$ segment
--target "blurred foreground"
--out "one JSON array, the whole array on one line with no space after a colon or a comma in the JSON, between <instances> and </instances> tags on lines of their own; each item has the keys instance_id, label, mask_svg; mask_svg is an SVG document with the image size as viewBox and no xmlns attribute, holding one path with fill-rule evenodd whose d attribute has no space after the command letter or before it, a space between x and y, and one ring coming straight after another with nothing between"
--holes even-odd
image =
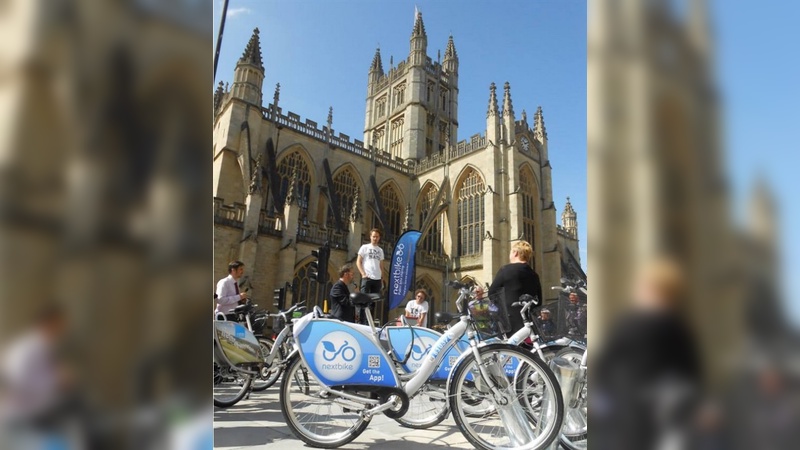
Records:
<instances>
[{"instance_id":1,"label":"blurred foreground","mask_svg":"<svg viewBox=\"0 0 800 450\"><path fill-rule=\"evenodd\" d=\"M800 360L798 332L788 322L779 293L780 257L779 219L772 196L764 186L754 188L746 228L734 225L730 188L732 181L725 174L721 96L717 88L712 9L706 1L626 1L596 0L589 3L587 78L589 197L589 270L592 290L589 323L590 342L604 344L592 348L590 403L592 449L709 448L794 448L798 446Z\"/></svg>"},{"instance_id":2,"label":"blurred foreground","mask_svg":"<svg viewBox=\"0 0 800 450\"><path fill-rule=\"evenodd\" d=\"M186 448L211 447L211 404L206 374L209 358L208 338L211 266L210 185L210 117L211 59L211 2L133 2L10 0L0 6L0 35L5 43L0 53L0 292L0 345L2 382L0 448Z\"/></svg>"}]
</instances>

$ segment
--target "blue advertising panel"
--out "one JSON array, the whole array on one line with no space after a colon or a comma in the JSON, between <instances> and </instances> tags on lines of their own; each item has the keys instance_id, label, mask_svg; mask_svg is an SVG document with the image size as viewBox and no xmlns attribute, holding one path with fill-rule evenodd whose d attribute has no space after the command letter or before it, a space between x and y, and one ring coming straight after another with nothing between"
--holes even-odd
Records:
<instances>
[{"instance_id":1,"label":"blue advertising panel","mask_svg":"<svg viewBox=\"0 0 800 450\"><path fill-rule=\"evenodd\" d=\"M413 290L414 282L414 271L415 255L417 243L421 235L420 231L410 230L402 234L395 244L390 263L388 291L389 309L397 308L402 302L409 291Z\"/></svg>"},{"instance_id":2,"label":"blue advertising panel","mask_svg":"<svg viewBox=\"0 0 800 450\"><path fill-rule=\"evenodd\" d=\"M309 368L321 383L328 386L343 385L363 385L398 386L398 381L386 354L369 338L369 328L336 320L316 319L302 324L302 328L296 336L304 360Z\"/></svg>"},{"instance_id":3,"label":"blue advertising panel","mask_svg":"<svg viewBox=\"0 0 800 450\"><path fill-rule=\"evenodd\" d=\"M437 341L442 335L435 331L424 328L414 327L388 327L387 331L394 352L398 359L402 359L410 352L409 358L402 367L407 373L416 372L430 353ZM442 361L430 378L434 380L446 380L453 366L462 352L469 348L468 342L463 336L453 348L449 349Z\"/></svg>"}]
</instances>

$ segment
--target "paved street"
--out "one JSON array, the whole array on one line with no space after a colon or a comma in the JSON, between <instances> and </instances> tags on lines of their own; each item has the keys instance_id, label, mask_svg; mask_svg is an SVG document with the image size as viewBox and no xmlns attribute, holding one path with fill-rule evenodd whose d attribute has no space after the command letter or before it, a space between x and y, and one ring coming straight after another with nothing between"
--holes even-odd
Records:
<instances>
[{"instance_id":1,"label":"paved street","mask_svg":"<svg viewBox=\"0 0 800 450\"><path fill-rule=\"evenodd\" d=\"M305 448L305 444L294 436L285 424L278 400L278 384L260 393L252 393L250 400L243 400L233 407L225 409L214 409L214 430L215 448L238 449L280 449ZM413 447L423 447L427 449L462 448L468 449L472 448L456 427L453 419L449 417L439 425L427 430L418 430L402 427L396 422L382 415L378 415L371 422L366 431L355 440L342 448L349 449L367 449L398 450Z\"/></svg>"}]
</instances>

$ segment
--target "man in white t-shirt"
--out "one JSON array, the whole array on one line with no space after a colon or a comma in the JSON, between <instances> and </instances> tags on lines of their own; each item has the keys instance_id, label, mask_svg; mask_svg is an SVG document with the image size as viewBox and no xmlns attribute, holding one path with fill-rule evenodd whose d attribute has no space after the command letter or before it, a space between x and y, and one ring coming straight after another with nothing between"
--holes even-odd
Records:
<instances>
[{"instance_id":1,"label":"man in white t-shirt","mask_svg":"<svg viewBox=\"0 0 800 450\"><path fill-rule=\"evenodd\" d=\"M415 298L409 301L405 309L405 317L407 322L413 326L427 327L427 319L429 307L427 300L427 292L423 289L418 289L415 293Z\"/></svg>"},{"instance_id":2,"label":"man in white t-shirt","mask_svg":"<svg viewBox=\"0 0 800 450\"><path fill-rule=\"evenodd\" d=\"M381 237L381 231L374 227L370 232L370 243L362 245L358 252L357 263L357 267L361 275L361 287L360 291L363 293L380 293L382 286L382 267L384 256L383 249L378 245ZM366 324L366 318L358 311L359 316L358 323Z\"/></svg>"}]
</instances>

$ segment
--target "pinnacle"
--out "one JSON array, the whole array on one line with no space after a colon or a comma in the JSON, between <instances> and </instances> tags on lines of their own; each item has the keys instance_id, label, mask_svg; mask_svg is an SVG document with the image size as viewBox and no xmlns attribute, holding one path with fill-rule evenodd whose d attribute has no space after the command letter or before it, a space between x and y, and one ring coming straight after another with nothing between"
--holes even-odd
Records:
<instances>
[{"instance_id":1,"label":"pinnacle","mask_svg":"<svg viewBox=\"0 0 800 450\"><path fill-rule=\"evenodd\" d=\"M240 64L251 64L263 69L262 57L261 52L259 34L259 29L255 28L251 37L241 57L238 62Z\"/></svg>"},{"instance_id":2,"label":"pinnacle","mask_svg":"<svg viewBox=\"0 0 800 450\"><path fill-rule=\"evenodd\" d=\"M449 59L453 58L457 59L458 57L455 47L453 38L452 33L449 37L445 53L445 59Z\"/></svg>"},{"instance_id":3,"label":"pinnacle","mask_svg":"<svg viewBox=\"0 0 800 450\"><path fill-rule=\"evenodd\" d=\"M513 115L513 109L510 92L510 83L505 81L504 87L504 91L503 114L506 115Z\"/></svg>"},{"instance_id":4,"label":"pinnacle","mask_svg":"<svg viewBox=\"0 0 800 450\"><path fill-rule=\"evenodd\" d=\"M378 47L374 56L372 63L370 67L370 71L372 71L376 70L381 73L383 73L382 62L380 52L380 48Z\"/></svg>"},{"instance_id":5,"label":"pinnacle","mask_svg":"<svg viewBox=\"0 0 800 450\"><path fill-rule=\"evenodd\" d=\"M414 27L412 33L412 37L419 36L426 36L426 34L421 12L417 11L416 14Z\"/></svg>"},{"instance_id":6,"label":"pinnacle","mask_svg":"<svg viewBox=\"0 0 800 450\"><path fill-rule=\"evenodd\" d=\"M487 116L496 115L498 110L496 92L496 86L493 81L490 86L490 94L489 105L487 113Z\"/></svg>"}]
</instances>

